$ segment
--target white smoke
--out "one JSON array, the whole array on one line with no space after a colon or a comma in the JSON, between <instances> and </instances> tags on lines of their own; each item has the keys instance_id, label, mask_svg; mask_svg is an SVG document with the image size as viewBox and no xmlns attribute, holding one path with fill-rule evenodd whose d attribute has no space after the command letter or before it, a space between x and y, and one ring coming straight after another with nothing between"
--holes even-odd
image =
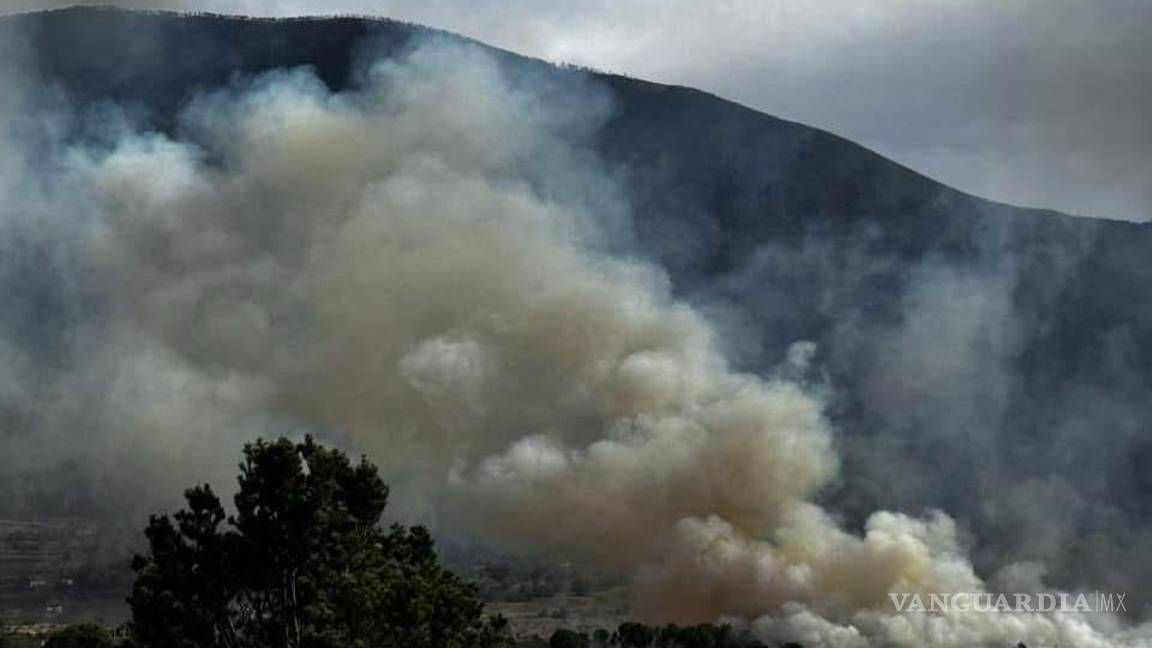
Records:
<instances>
[{"instance_id":1,"label":"white smoke","mask_svg":"<svg viewBox=\"0 0 1152 648\"><path fill-rule=\"evenodd\" d=\"M948 517L875 513L860 536L846 531L812 500L837 473L833 439L818 396L783 378L768 380L731 371L702 317L670 296L665 278L653 267L601 252L595 242L612 224L584 210L595 198L564 200L594 186L565 137L579 111L507 84L496 65L468 49L434 44L369 69L363 90L333 95L307 71L277 73L198 100L185 112L182 141L126 129L110 149L64 147L51 168L51 191L29 204L33 180L7 172L34 212L83 214L69 222L67 273L100 297L99 314L74 325L68 365L41 396L34 432L15 448L13 456L45 466L64 448L78 462L109 467L97 479L104 497L131 499L140 484L224 477L237 443L254 435L310 429L344 436L380 464L399 492L420 493L413 514L437 515L503 545L573 558L635 575L635 613L654 620L700 621L738 615L766 636L801 640L808 646L1030 644L1072 646L1139 645L1142 639L1092 619L1052 614L894 614L888 593L984 592ZM18 370L0 372L0 388L17 400L24 386ZM0 346L8 368L30 362L19 349ZM810 362L812 349L798 345L794 362ZM604 103L590 93L587 104L594 114Z\"/></svg>"}]
</instances>

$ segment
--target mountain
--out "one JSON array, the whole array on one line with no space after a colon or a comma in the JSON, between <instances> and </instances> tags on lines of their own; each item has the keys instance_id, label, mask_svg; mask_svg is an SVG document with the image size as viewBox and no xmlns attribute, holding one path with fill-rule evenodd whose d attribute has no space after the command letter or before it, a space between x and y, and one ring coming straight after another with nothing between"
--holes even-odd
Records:
<instances>
[{"instance_id":1,"label":"mountain","mask_svg":"<svg viewBox=\"0 0 1152 648\"><path fill-rule=\"evenodd\" d=\"M976 554L984 565L1031 559L1048 561L1058 582L1091 582L1138 591L1152 574L1152 558L1139 555L1152 518L1152 437L1147 423L1152 416L1152 227L1010 206L957 191L831 133L776 118L703 92L541 62L428 28L387 20L352 18L261 20L76 8L0 19L0 36L23 41L31 55L28 66L77 106L89 108L113 101L150 129L179 133L179 110L198 94L277 68L310 66L332 91L355 87L362 56L393 57L421 38L441 38L487 52L513 80L540 88L593 87L610 98L611 108L584 141L588 152L626 199L630 218L613 244L665 268L675 293L712 317L736 366L765 374L787 370L827 392L845 462L844 482L825 496L853 519L878 506L912 510L943 507L983 539ZM32 254L22 272L0 278L8 308L27 311L38 332L9 335L42 341L63 297Z\"/></svg>"}]
</instances>

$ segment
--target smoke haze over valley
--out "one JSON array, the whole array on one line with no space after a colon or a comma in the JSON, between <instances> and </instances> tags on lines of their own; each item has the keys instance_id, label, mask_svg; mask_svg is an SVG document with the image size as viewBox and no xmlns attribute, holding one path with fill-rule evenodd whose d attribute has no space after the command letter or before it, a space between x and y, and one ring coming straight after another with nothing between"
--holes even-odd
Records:
<instances>
[{"instance_id":1,"label":"smoke haze over valley","mask_svg":"<svg viewBox=\"0 0 1152 648\"><path fill-rule=\"evenodd\" d=\"M373 458L392 487L396 517L429 524L439 536L619 574L630 582L632 614L655 622L736 619L767 640L816 646L1149 645L1152 509L1149 379L1152 375L1152 232L1147 225L1081 218L987 201L950 188L830 133L775 118L694 90L542 63L436 30L390 21L346 18L274 21L74 9L0 18L0 439L0 515L9 518L81 518L111 534L173 505L182 488L206 480L228 493L238 447L255 436L308 435ZM1128 592L1129 614L894 612L889 593Z\"/></svg>"}]
</instances>

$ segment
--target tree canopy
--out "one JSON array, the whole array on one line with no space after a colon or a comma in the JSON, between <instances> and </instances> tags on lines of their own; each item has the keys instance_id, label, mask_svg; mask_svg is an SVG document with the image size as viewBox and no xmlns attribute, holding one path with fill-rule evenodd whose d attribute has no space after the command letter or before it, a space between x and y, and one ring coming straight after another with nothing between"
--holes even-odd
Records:
<instances>
[{"instance_id":1,"label":"tree canopy","mask_svg":"<svg viewBox=\"0 0 1152 648\"><path fill-rule=\"evenodd\" d=\"M205 484L185 491L186 508L170 516L152 515L145 532L150 550L132 561L136 578L129 601L132 617L128 629L134 643L159 648L370 648L499 648L512 645L505 620L485 617L475 588L439 565L429 532L424 527L380 526L389 491L372 463L363 458L356 464L338 450L325 448L309 438L302 443L257 441L245 446L234 515L228 516L211 488Z\"/></svg>"}]
</instances>

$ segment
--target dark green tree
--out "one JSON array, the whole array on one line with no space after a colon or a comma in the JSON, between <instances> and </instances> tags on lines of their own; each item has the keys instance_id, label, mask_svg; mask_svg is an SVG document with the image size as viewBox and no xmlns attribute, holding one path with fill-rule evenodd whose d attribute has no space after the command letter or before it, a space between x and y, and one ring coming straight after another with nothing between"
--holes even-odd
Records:
<instances>
[{"instance_id":1,"label":"dark green tree","mask_svg":"<svg viewBox=\"0 0 1152 648\"><path fill-rule=\"evenodd\" d=\"M591 645L589 635L564 628L558 628L551 636L548 643L549 648L587 648Z\"/></svg>"},{"instance_id":2,"label":"dark green tree","mask_svg":"<svg viewBox=\"0 0 1152 648\"><path fill-rule=\"evenodd\" d=\"M381 529L379 522L387 502L388 489L366 458L354 465L343 453L318 445L310 437L302 443L258 441L245 446L233 516L227 517L219 500L206 485L186 491L187 508L171 516L152 516L145 532L150 552L133 560L136 579L129 601L132 610L131 637L142 646L160 648L392 648L495 648L511 645L506 624L501 618L485 618L474 587L439 566L430 534L423 527Z\"/></svg>"},{"instance_id":3,"label":"dark green tree","mask_svg":"<svg viewBox=\"0 0 1152 648\"><path fill-rule=\"evenodd\" d=\"M634 622L625 622L620 625L617 630L616 635L619 645L628 648L649 648L654 642L658 632L653 627Z\"/></svg>"},{"instance_id":4,"label":"dark green tree","mask_svg":"<svg viewBox=\"0 0 1152 648\"><path fill-rule=\"evenodd\" d=\"M684 627L673 624L669 624L660 629L655 645L661 648L720 648L735 645L736 641L732 634L729 626L723 625L702 624Z\"/></svg>"}]
</instances>

